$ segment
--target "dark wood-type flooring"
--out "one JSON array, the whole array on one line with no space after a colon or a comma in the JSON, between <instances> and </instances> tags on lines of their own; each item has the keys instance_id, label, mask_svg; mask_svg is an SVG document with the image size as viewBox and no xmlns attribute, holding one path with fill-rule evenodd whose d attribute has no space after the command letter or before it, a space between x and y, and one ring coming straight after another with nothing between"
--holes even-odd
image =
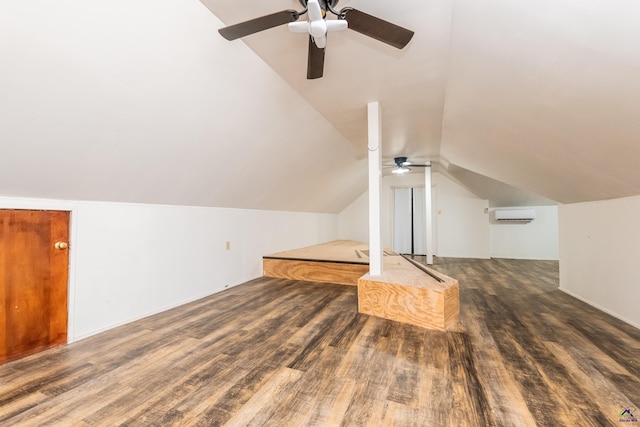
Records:
<instances>
[{"instance_id":1,"label":"dark wood-type flooring","mask_svg":"<svg viewBox=\"0 0 640 427\"><path fill-rule=\"evenodd\" d=\"M461 289L461 322L452 332L435 332L357 313L356 287L261 278L198 301L80 341L0 366L0 426L161 426L174 425L371 426L620 426L621 410L640 407L640 331L557 290L558 263L543 261L437 259L437 269L459 280Z\"/></svg>"}]
</instances>

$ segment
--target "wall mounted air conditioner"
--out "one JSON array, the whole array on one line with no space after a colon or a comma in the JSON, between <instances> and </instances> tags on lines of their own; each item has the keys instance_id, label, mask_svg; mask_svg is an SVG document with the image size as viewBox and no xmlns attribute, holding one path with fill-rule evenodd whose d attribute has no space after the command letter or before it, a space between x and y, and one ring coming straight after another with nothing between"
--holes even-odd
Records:
<instances>
[{"instance_id":1,"label":"wall mounted air conditioner","mask_svg":"<svg viewBox=\"0 0 640 427\"><path fill-rule=\"evenodd\" d=\"M535 210L531 209L499 209L494 211L495 219L497 221L510 221L529 222L535 219Z\"/></svg>"}]
</instances>

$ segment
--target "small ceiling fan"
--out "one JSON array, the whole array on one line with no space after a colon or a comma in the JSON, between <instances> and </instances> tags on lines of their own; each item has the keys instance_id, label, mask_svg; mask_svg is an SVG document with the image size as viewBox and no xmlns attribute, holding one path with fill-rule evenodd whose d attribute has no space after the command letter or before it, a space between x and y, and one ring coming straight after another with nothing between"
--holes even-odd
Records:
<instances>
[{"instance_id":1,"label":"small ceiling fan","mask_svg":"<svg viewBox=\"0 0 640 427\"><path fill-rule=\"evenodd\" d=\"M339 0L298 0L304 9L300 12L290 9L263 16L219 29L219 33L228 40L233 40L287 23L291 32L309 33L307 75L307 79L316 79L323 76L325 50L327 33L344 30L348 28L400 49L407 45L413 36L414 32L381 19L350 7L343 8L338 11L334 9ZM309 20L305 22L295 22L308 11ZM326 11L329 11L338 18L334 20L326 20Z\"/></svg>"},{"instance_id":2,"label":"small ceiling fan","mask_svg":"<svg viewBox=\"0 0 640 427\"><path fill-rule=\"evenodd\" d=\"M408 161L407 157L394 157L394 165L388 167L394 167L391 171L393 174L402 175L411 171L411 168L418 167L418 168L423 167L421 168L431 167L431 161L424 164L415 164L409 161Z\"/></svg>"}]
</instances>

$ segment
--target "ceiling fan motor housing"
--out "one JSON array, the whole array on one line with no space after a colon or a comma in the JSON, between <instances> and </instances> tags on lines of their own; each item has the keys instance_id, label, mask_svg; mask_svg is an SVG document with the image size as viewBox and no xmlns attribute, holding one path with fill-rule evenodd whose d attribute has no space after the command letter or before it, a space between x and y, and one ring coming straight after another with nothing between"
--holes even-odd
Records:
<instances>
[{"instance_id":1,"label":"ceiling fan motor housing","mask_svg":"<svg viewBox=\"0 0 640 427\"><path fill-rule=\"evenodd\" d=\"M288 24L290 31L299 33L308 32L313 39L318 48L322 49L326 47L326 36L327 32L346 30L349 26L346 20L325 20L325 2L322 0L307 0L307 7L309 18L308 22L292 22Z\"/></svg>"},{"instance_id":2,"label":"ceiling fan motor housing","mask_svg":"<svg viewBox=\"0 0 640 427\"><path fill-rule=\"evenodd\" d=\"M350 7L345 7L338 11L335 7L339 0L298 0L304 10L300 11L289 9L259 17L225 27L218 30L221 35L228 40L234 40L284 24L289 24L290 31L309 34L307 73L307 79L316 79L323 76L324 60L324 55L327 39L326 32L331 32L350 29L399 49L404 48L409 42L413 35L412 31ZM297 22L300 16L308 13L308 22ZM325 19L327 11L336 15L337 19Z\"/></svg>"},{"instance_id":3,"label":"ceiling fan motor housing","mask_svg":"<svg viewBox=\"0 0 640 427\"><path fill-rule=\"evenodd\" d=\"M319 2L323 10L325 10L328 8L332 8L336 6L338 4L339 0L328 0L330 1L323 0L319 0ZM308 0L298 0L302 7L306 8L308 3Z\"/></svg>"}]
</instances>

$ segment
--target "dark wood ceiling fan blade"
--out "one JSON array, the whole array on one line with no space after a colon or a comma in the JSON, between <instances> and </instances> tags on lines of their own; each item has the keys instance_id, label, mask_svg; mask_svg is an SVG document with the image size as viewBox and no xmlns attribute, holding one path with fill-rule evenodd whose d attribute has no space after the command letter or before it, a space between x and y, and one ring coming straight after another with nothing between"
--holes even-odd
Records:
<instances>
[{"instance_id":1,"label":"dark wood ceiling fan blade","mask_svg":"<svg viewBox=\"0 0 640 427\"><path fill-rule=\"evenodd\" d=\"M300 15L297 11L289 9L260 17L219 29L219 33L227 40L233 40L287 23L296 21Z\"/></svg>"},{"instance_id":2,"label":"dark wood ceiling fan blade","mask_svg":"<svg viewBox=\"0 0 640 427\"><path fill-rule=\"evenodd\" d=\"M323 75L325 52L325 48L318 48L313 40L311 36L309 36L308 62L307 73L307 79L314 79L321 78Z\"/></svg>"},{"instance_id":3,"label":"dark wood ceiling fan blade","mask_svg":"<svg viewBox=\"0 0 640 427\"><path fill-rule=\"evenodd\" d=\"M397 48L402 49L407 45L413 36L414 32L389 22L355 9L348 8L344 12L344 19L347 20L349 29L356 31Z\"/></svg>"}]
</instances>

